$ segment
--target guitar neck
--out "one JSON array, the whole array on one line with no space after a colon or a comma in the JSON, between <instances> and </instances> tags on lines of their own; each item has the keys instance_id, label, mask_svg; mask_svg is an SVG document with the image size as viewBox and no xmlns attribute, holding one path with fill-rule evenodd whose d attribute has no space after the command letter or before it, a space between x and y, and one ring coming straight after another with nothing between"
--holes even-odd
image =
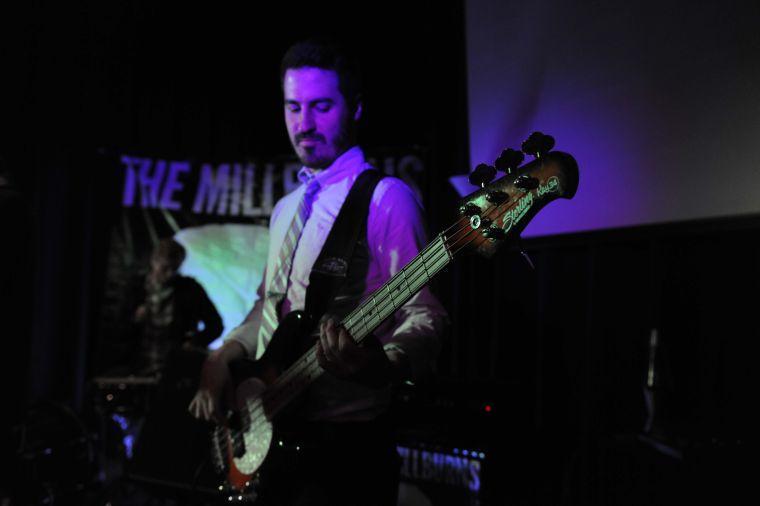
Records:
<instances>
[{"instance_id":1,"label":"guitar neck","mask_svg":"<svg viewBox=\"0 0 760 506\"><path fill-rule=\"evenodd\" d=\"M357 343L361 343L365 337L369 335L383 322L420 290L451 261L452 257L448 249L443 235L439 234L429 245L388 281L363 301L356 309L343 319L342 324Z\"/></svg>"},{"instance_id":2,"label":"guitar neck","mask_svg":"<svg viewBox=\"0 0 760 506\"><path fill-rule=\"evenodd\" d=\"M418 292L454 258L446 243L446 237L440 233L434 240L403 268L388 281L364 300L356 309L343 319L341 323L358 344L360 343L399 308ZM319 365L316 358L316 346L313 346L270 385L263 396L265 410L271 419L324 372Z\"/></svg>"},{"instance_id":3,"label":"guitar neck","mask_svg":"<svg viewBox=\"0 0 760 506\"><path fill-rule=\"evenodd\" d=\"M574 158L566 153L549 151L554 143L553 138L535 132L524 149L537 155L535 160L521 167L522 154L517 161L502 158L513 158L506 149L499 161L507 170L505 176L486 185L496 172L496 168L485 165L473 173L474 179L482 188L466 197L459 207L461 217L445 232L440 234L411 261L342 320L341 324L359 344L382 323L421 289L462 251L472 250L485 257L492 257L501 245L517 237L537 213L550 202L559 198L573 198L578 186L578 167ZM271 419L324 372L316 360L316 346L312 346L309 350L276 379L261 397L267 416Z\"/></svg>"}]
</instances>

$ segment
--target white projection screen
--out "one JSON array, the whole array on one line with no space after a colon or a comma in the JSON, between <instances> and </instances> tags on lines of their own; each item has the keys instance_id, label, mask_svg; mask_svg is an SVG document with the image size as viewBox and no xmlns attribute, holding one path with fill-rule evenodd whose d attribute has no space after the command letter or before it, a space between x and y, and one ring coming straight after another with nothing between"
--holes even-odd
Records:
<instances>
[{"instance_id":1,"label":"white projection screen","mask_svg":"<svg viewBox=\"0 0 760 506\"><path fill-rule=\"evenodd\" d=\"M613 1L573 2L554 0L467 0L466 26L471 166L484 162L491 163L504 147L518 147L531 131L538 130L556 136L557 148L574 154L582 172L577 198L550 205L528 226L525 237L700 219L757 214L760 210L760 2Z\"/></svg>"}]
</instances>

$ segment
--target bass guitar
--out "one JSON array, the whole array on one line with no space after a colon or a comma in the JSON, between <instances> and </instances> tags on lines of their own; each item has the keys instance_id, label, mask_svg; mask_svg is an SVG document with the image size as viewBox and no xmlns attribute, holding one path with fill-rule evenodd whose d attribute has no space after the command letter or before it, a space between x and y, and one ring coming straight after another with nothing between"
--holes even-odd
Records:
<instances>
[{"instance_id":1,"label":"bass guitar","mask_svg":"<svg viewBox=\"0 0 760 506\"><path fill-rule=\"evenodd\" d=\"M481 163L470 175L470 182L481 188L460 201L458 220L440 234L401 270L367 298L340 323L359 344L444 268L465 252L471 251L490 258L502 244L513 242L536 214L549 203L559 198L572 199L578 186L578 167L573 157L566 153L551 150L554 145L553 137L536 132L523 143L521 151L506 149L492 166ZM218 426L212 435L212 456L217 470L226 477L226 483L219 488L228 494L230 500L255 499L256 476L273 445L273 424L281 413L324 372L316 358L316 323L303 312L295 310L282 319L265 352L255 363L255 376L241 382L236 391L236 413L233 422ZM524 159L523 152L535 156L534 160L521 166ZM505 174L496 180L497 171ZM304 350L294 355L292 350Z\"/></svg>"}]
</instances>

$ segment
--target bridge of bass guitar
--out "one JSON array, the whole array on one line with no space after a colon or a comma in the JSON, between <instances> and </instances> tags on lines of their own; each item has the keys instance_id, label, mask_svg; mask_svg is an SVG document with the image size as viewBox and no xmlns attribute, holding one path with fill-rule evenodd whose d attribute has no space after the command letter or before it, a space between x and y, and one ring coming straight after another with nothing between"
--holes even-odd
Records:
<instances>
[{"instance_id":1,"label":"bridge of bass guitar","mask_svg":"<svg viewBox=\"0 0 760 506\"><path fill-rule=\"evenodd\" d=\"M257 378L250 378L239 385L236 395L236 411L226 423L217 427L212 435L212 457L215 466L220 475L226 476L226 484L220 486L220 490L237 499L239 496L254 495L255 475L264 462L272 445L273 433L272 423L265 414L260 396L266 387L265 383Z\"/></svg>"}]
</instances>

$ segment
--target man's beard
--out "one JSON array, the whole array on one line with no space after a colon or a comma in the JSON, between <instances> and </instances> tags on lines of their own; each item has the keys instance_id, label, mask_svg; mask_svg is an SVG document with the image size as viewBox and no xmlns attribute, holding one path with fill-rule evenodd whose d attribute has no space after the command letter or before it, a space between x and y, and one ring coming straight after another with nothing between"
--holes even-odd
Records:
<instances>
[{"instance_id":1,"label":"man's beard","mask_svg":"<svg viewBox=\"0 0 760 506\"><path fill-rule=\"evenodd\" d=\"M303 148L294 150L299 159L304 166L315 169L324 169L328 167L353 144L355 136L353 129L348 124L344 123L341 127L334 141L330 147L334 148L334 152L328 153L317 154L318 143L312 151ZM303 139L311 138L309 136L303 136L297 135L295 139L296 146ZM320 136L318 140L324 144L321 145L326 146L324 137Z\"/></svg>"}]
</instances>

